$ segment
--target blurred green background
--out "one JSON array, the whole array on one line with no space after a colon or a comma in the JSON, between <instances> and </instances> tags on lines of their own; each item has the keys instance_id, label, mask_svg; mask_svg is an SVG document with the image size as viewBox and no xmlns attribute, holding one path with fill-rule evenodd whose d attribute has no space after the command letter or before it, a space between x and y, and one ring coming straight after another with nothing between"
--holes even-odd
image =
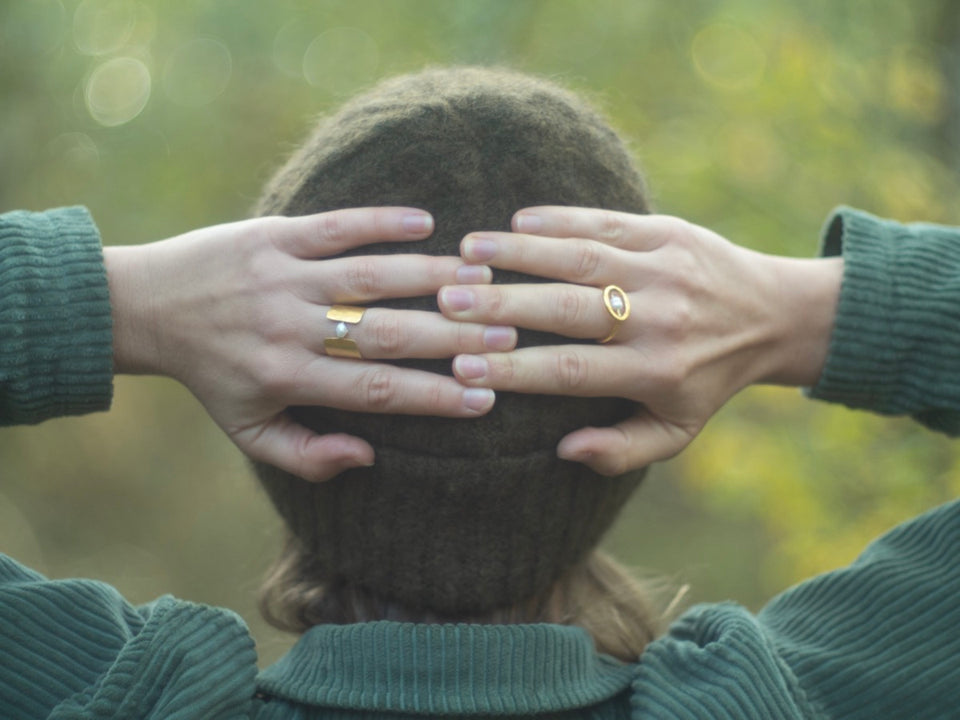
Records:
<instances>
[{"instance_id":1,"label":"blurred green background","mask_svg":"<svg viewBox=\"0 0 960 720\"><path fill-rule=\"evenodd\" d=\"M648 176L658 209L710 226L733 240L762 251L803 256L814 254L821 225L830 208L844 202L893 218L960 224L957 169L960 158L960 16L952 0L772 2L768 0L529 0L497 1L232 0L156 3L121 0L5 0L0 3L0 210L86 204L110 244L140 243L246 215L264 180L309 129L314 118L379 78L435 64L501 64L549 76L591 96L628 138ZM692 600L735 599L753 608L797 579L849 562L877 532L960 492L960 448L906 421L877 418L807 401L797 391L758 387L733 401L684 455L658 468L607 541L610 548L636 568L691 587ZM0 550L52 576L90 576L108 581L137 603L165 593L237 609L252 626L264 663L276 658L292 640L263 626L255 609L255 588L278 543L278 528L242 459L186 391L169 380L120 377L111 413L0 431Z\"/></svg>"}]
</instances>

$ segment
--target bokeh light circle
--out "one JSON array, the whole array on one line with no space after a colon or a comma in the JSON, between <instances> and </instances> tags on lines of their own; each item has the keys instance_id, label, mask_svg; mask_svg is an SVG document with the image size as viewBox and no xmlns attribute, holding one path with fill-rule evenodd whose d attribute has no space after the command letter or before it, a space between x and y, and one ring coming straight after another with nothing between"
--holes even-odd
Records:
<instances>
[{"instance_id":1,"label":"bokeh light circle","mask_svg":"<svg viewBox=\"0 0 960 720\"><path fill-rule=\"evenodd\" d=\"M73 21L73 31L74 43L80 52L89 55L101 55L113 52L123 47L130 38L136 26L137 20L137 6L129 0L84 0L75 11Z\"/></svg>"},{"instance_id":2,"label":"bokeh light circle","mask_svg":"<svg viewBox=\"0 0 960 720\"><path fill-rule=\"evenodd\" d=\"M100 124L109 127L125 124L139 115L147 104L151 93L151 75L145 64L134 57L119 57L103 62L92 72L87 80L85 90L85 101L88 112Z\"/></svg>"},{"instance_id":3,"label":"bokeh light circle","mask_svg":"<svg viewBox=\"0 0 960 720\"><path fill-rule=\"evenodd\" d=\"M692 42L691 51L693 63L700 77L713 86L728 90L748 90L756 87L762 79L766 63L766 55L754 37L737 26L724 23L716 23L707 26L698 32Z\"/></svg>"},{"instance_id":4,"label":"bokeh light circle","mask_svg":"<svg viewBox=\"0 0 960 720\"><path fill-rule=\"evenodd\" d=\"M273 61L277 68L290 77L303 78L303 61L305 52L310 43L316 36L316 29L299 19L295 19L286 23L277 33L273 41L272 54Z\"/></svg>"},{"instance_id":5,"label":"bokeh light circle","mask_svg":"<svg viewBox=\"0 0 960 720\"><path fill-rule=\"evenodd\" d=\"M203 106L213 101L224 92L229 83L232 72L232 58L229 48L220 40L213 38L196 38L181 45L172 54L165 67L163 77L163 87L168 97L175 103L186 106Z\"/></svg>"},{"instance_id":6,"label":"bokeh light circle","mask_svg":"<svg viewBox=\"0 0 960 720\"><path fill-rule=\"evenodd\" d=\"M377 43L366 33L360 29L349 27L341 27L331 29L317 36L310 44L304 54L302 65L304 77L310 85L338 95L352 92L374 78L379 64L379 49Z\"/></svg>"},{"instance_id":7,"label":"bokeh light circle","mask_svg":"<svg viewBox=\"0 0 960 720\"><path fill-rule=\"evenodd\" d=\"M59 135L48 144L47 149L50 156L58 165L74 169L91 172L96 169L100 158L99 151L94 141L86 134L78 132L70 132Z\"/></svg>"}]
</instances>

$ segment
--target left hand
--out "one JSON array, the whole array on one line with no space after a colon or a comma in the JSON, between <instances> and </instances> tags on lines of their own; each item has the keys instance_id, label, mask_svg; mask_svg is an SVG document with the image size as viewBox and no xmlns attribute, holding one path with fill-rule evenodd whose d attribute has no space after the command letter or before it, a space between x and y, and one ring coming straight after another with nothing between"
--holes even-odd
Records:
<instances>
[{"instance_id":1,"label":"left hand","mask_svg":"<svg viewBox=\"0 0 960 720\"><path fill-rule=\"evenodd\" d=\"M826 358L842 273L842 259L802 260L765 255L738 246L710 231L677 218L564 207L541 207L520 211L513 219L514 233L474 233L463 239L461 254L468 261L560 280L554 284L492 285L442 288L438 298L445 316L460 321L508 324L578 338L604 339L616 325L602 300L602 288L615 284L627 294L633 311L608 344L576 344L456 357L455 374L465 385L531 393L624 397L642 404L636 415L611 428L583 428L560 440L559 457L584 463L609 476L673 456L690 443L714 413L733 395L751 383L815 384Z\"/></svg>"}]
</instances>

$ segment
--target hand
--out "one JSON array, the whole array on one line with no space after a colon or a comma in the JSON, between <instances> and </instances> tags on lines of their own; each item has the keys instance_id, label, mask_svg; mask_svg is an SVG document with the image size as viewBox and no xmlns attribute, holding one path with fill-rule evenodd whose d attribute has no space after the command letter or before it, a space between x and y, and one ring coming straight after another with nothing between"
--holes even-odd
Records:
<instances>
[{"instance_id":1,"label":"hand","mask_svg":"<svg viewBox=\"0 0 960 720\"><path fill-rule=\"evenodd\" d=\"M825 362L842 275L842 259L800 260L764 255L735 245L708 230L668 216L637 216L607 211L543 206L520 211L513 219L514 233L474 233L464 239L460 253L468 261L560 280L558 284L502 285L442 288L438 297L443 315L458 321L505 324L552 332L574 338L604 339L616 324L602 302L602 288L613 283L628 293L632 311L609 344L524 348L513 352L458 356L453 363L457 378L467 386L535 393L625 397L643 404L636 415L611 428L583 428L564 437L558 447L559 457L584 463L609 476L673 456L689 444L715 412L738 391L753 383L814 385Z\"/></svg>"},{"instance_id":2,"label":"hand","mask_svg":"<svg viewBox=\"0 0 960 720\"><path fill-rule=\"evenodd\" d=\"M349 467L373 464L374 450L362 439L340 434L320 436L293 422L283 410L290 405L322 405L359 411L470 417L486 413L495 402L492 390L465 388L454 379L369 361L408 357L435 358L513 348L516 330L452 322L435 313L370 308L350 333L366 360L325 357L323 339L334 334L334 323L325 317L330 304L363 304L383 298L434 294L443 284L490 282L490 268L466 266L460 258L407 255L321 259L371 242L415 240L428 236L433 228L429 214L405 208L351 209L300 218L263 218L202 229L164 241L136 247L106 247L104 252L114 313L115 363L116 372L162 374L176 379L190 389L236 445L249 456L312 480L328 479Z\"/></svg>"}]
</instances>

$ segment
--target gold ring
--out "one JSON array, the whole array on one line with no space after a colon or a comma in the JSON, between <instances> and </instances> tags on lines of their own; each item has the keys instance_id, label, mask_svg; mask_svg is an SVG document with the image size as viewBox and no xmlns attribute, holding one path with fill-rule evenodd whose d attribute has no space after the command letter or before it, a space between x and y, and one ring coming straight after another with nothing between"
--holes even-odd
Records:
<instances>
[{"instance_id":1,"label":"gold ring","mask_svg":"<svg viewBox=\"0 0 960 720\"><path fill-rule=\"evenodd\" d=\"M366 308L353 306L334 305L326 312L326 318L337 323L335 330L336 336L324 338L324 348L327 356L357 359L363 359L357 344L354 340L347 337L351 325L359 324L364 314Z\"/></svg>"},{"instance_id":2,"label":"gold ring","mask_svg":"<svg viewBox=\"0 0 960 720\"><path fill-rule=\"evenodd\" d=\"M630 304L628 295L620 288L615 285L609 285L603 289L603 302L607 311L614 320L614 324L609 334L598 342L602 344L611 341L617 333L621 325L630 316Z\"/></svg>"}]
</instances>

